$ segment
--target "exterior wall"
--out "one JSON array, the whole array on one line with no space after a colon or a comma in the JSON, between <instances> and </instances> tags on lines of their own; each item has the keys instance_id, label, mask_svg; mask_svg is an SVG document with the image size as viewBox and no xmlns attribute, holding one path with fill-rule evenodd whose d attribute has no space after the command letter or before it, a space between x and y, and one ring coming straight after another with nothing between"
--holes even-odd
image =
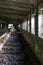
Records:
<instances>
[{"instance_id":1,"label":"exterior wall","mask_svg":"<svg viewBox=\"0 0 43 65\"><path fill-rule=\"evenodd\" d=\"M37 56L40 60L42 64L43 65L43 40L42 39L35 36L36 35L31 34L28 32L20 29L21 32L27 42L33 50Z\"/></svg>"}]
</instances>

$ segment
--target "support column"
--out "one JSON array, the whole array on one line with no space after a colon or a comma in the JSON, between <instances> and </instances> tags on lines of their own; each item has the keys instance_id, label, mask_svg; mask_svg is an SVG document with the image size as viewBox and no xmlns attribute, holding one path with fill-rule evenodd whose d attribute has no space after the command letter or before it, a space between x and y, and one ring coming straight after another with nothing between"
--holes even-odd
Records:
<instances>
[{"instance_id":1,"label":"support column","mask_svg":"<svg viewBox=\"0 0 43 65\"><path fill-rule=\"evenodd\" d=\"M1 23L0 25L0 30L1 28Z\"/></svg>"},{"instance_id":2,"label":"support column","mask_svg":"<svg viewBox=\"0 0 43 65\"><path fill-rule=\"evenodd\" d=\"M15 24L13 24L14 29L15 28Z\"/></svg>"},{"instance_id":3,"label":"support column","mask_svg":"<svg viewBox=\"0 0 43 65\"><path fill-rule=\"evenodd\" d=\"M3 23L2 25L2 29L5 29L3 30L8 29L8 24L7 23Z\"/></svg>"},{"instance_id":4,"label":"support column","mask_svg":"<svg viewBox=\"0 0 43 65\"><path fill-rule=\"evenodd\" d=\"M26 29L28 32L28 17L27 20L27 29Z\"/></svg>"},{"instance_id":5,"label":"support column","mask_svg":"<svg viewBox=\"0 0 43 65\"><path fill-rule=\"evenodd\" d=\"M21 22L20 27L22 30L22 24Z\"/></svg>"},{"instance_id":6,"label":"support column","mask_svg":"<svg viewBox=\"0 0 43 65\"><path fill-rule=\"evenodd\" d=\"M38 36L38 5L37 3L36 10L35 21L35 35Z\"/></svg>"},{"instance_id":7,"label":"support column","mask_svg":"<svg viewBox=\"0 0 43 65\"><path fill-rule=\"evenodd\" d=\"M5 24L7 29L8 29L8 24Z\"/></svg>"},{"instance_id":8,"label":"support column","mask_svg":"<svg viewBox=\"0 0 43 65\"><path fill-rule=\"evenodd\" d=\"M30 34L31 32L31 8L30 10Z\"/></svg>"},{"instance_id":9,"label":"support column","mask_svg":"<svg viewBox=\"0 0 43 65\"><path fill-rule=\"evenodd\" d=\"M2 30L2 24L0 22L0 30Z\"/></svg>"},{"instance_id":10,"label":"support column","mask_svg":"<svg viewBox=\"0 0 43 65\"><path fill-rule=\"evenodd\" d=\"M2 24L2 29L4 29L4 25L5 26L3 22Z\"/></svg>"}]
</instances>

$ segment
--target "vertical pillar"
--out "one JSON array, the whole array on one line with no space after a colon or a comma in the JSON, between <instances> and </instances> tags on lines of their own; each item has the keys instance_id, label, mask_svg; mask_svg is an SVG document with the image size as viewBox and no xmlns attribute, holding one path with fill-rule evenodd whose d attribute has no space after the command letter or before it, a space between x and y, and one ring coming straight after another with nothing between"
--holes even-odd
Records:
<instances>
[{"instance_id":1,"label":"vertical pillar","mask_svg":"<svg viewBox=\"0 0 43 65\"><path fill-rule=\"evenodd\" d=\"M7 23L3 23L2 25L2 29L8 29L8 24Z\"/></svg>"},{"instance_id":2,"label":"vertical pillar","mask_svg":"<svg viewBox=\"0 0 43 65\"><path fill-rule=\"evenodd\" d=\"M1 23L0 25L0 30L1 28Z\"/></svg>"},{"instance_id":3,"label":"vertical pillar","mask_svg":"<svg viewBox=\"0 0 43 65\"><path fill-rule=\"evenodd\" d=\"M35 21L35 35L38 36L38 5L37 3L36 10Z\"/></svg>"},{"instance_id":4,"label":"vertical pillar","mask_svg":"<svg viewBox=\"0 0 43 65\"><path fill-rule=\"evenodd\" d=\"M1 31L2 29L2 23L1 25Z\"/></svg>"},{"instance_id":5,"label":"vertical pillar","mask_svg":"<svg viewBox=\"0 0 43 65\"><path fill-rule=\"evenodd\" d=\"M26 29L28 32L28 17L27 20L27 29Z\"/></svg>"},{"instance_id":6,"label":"vertical pillar","mask_svg":"<svg viewBox=\"0 0 43 65\"><path fill-rule=\"evenodd\" d=\"M38 39L38 5L37 3L36 10L35 21L35 37L36 35L35 40L35 51L37 54L38 50L37 52L38 47L38 43L37 45Z\"/></svg>"},{"instance_id":7,"label":"vertical pillar","mask_svg":"<svg viewBox=\"0 0 43 65\"><path fill-rule=\"evenodd\" d=\"M15 26L15 24L12 25Z\"/></svg>"},{"instance_id":8,"label":"vertical pillar","mask_svg":"<svg viewBox=\"0 0 43 65\"><path fill-rule=\"evenodd\" d=\"M5 26L7 30L8 28L8 24L6 22Z\"/></svg>"},{"instance_id":9,"label":"vertical pillar","mask_svg":"<svg viewBox=\"0 0 43 65\"><path fill-rule=\"evenodd\" d=\"M4 29L4 23L2 23L2 29Z\"/></svg>"},{"instance_id":10,"label":"vertical pillar","mask_svg":"<svg viewBox=\"0 0 43 65\"><path fill-rule=\"evenodd\" d=\"M30 34L31 32L31 8L30 10Z\"/></svg>"},{"instance_id":11,"label":"vertical pillar","mask_svg":"<svg viewBox=\"0 0 43 65\"><path fill-rule=\"evenodd\" d=\"M21 22L20 27L22 30L22 24Z\"/></svg>"},{"instance_id":12,"label":"vertical pillar","mask_svg":"<svg viewBox=\"0 0 43 65\"><path fill-rule=\"evenodd\" d=\"M18 29L18 24L15 24L15 28Z\"/></svg>"}]
</instances>

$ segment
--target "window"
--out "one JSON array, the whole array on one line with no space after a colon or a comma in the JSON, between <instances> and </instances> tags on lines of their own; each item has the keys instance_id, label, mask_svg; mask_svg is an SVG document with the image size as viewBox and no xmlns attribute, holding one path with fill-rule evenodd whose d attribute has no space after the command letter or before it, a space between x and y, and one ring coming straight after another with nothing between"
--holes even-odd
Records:
<instances>
[{"instance_id":1,"label":"window","mask_svg":"<svg viewBox=\"0 0 43 65\"><path fill-rule=\"evenodd\" d=\"M24 24L25 30L27 30L27 21L25 21Z\"/></svg>"},{"instance_id":2,"label":"window","mask_svg":"<svg viewBox=\"0 0 43 65\"><path fill-rule=\"evenodd\" d=\"M13 24L8 24L8 28L13 28Z\"/></svg>"},{"instance_id":3,"label":"window","mask_svg":"<svg viewBox=\"0 0 43 65\"><path fill-rule=\"evenodd\" d=\"M43 10L41 9L40 9L38 17L38 36L41 38L43 38Z\"/></svg>"},{"instance_id":4,"label":"window","mask_svg":"<svg viewBox=\"0 0 43 65\"><path fill-rule=\"evenodd\" d=\"M33 15L31 18L31 33L34 34L35 34L35 17Z\"/></svg>"},{"instance_id":5,"label":"window","mask_svg":"<svg viewBox=\"0 0 43 65\"><path fill-rule=\"evenodd\" d=\"M26 21L22 23L22 28L23 30L27 30L27 21Z\"/></svg>"}]
</instances>

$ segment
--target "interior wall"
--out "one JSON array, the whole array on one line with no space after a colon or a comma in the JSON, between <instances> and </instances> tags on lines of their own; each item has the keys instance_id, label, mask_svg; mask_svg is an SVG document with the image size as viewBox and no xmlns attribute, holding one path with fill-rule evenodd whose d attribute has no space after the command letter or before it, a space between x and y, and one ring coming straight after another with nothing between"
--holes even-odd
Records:
<instances>
[{"instance_id":1,"label":"interior wall","mask_svg":"<svg viewBox=\"0 0 43 65\"><path fill-rule=\"evenodd\" d=\"M35 36L36 35L31 34L28 32L21 29L20 30L23 36L26 41L30 46L35 53L39 60L41 61L42 65L43 65L43 40L42 39Z\"/></svg>"},{"instance_id":2,"label":"interior wall","mask_svg":"<svg viewBox=\"0 0 43 65\"><path fill-rule=\"evenodd\" d=\"M34 13L35 13L35 35L31 33L31 13L32 11L30 12L30 34L27 29L26 30L22 28L23 27L22 24L20 24L21 26L20 26L20 30L24 38L28 44L28 45L30 45L31 48L32 48L33 51L41 62L42 64L43 65L43 39L42 38L38 37L38 14L39 14L39 9L43 7L43 5L42 5L43 3L40 3L39 5L37 4L36 8L35 8L35 12ZM41 5L40 4L41 4ZM40 5L40 6L39 5ZM27 18L28 18L28 17ZM25 22L25 21L24 21ZM28 26L28 25L27 25ZM25 28L25 27L24 27ZM22 29L23 29L23 30Z\"/></svg>"}]
</instances>

